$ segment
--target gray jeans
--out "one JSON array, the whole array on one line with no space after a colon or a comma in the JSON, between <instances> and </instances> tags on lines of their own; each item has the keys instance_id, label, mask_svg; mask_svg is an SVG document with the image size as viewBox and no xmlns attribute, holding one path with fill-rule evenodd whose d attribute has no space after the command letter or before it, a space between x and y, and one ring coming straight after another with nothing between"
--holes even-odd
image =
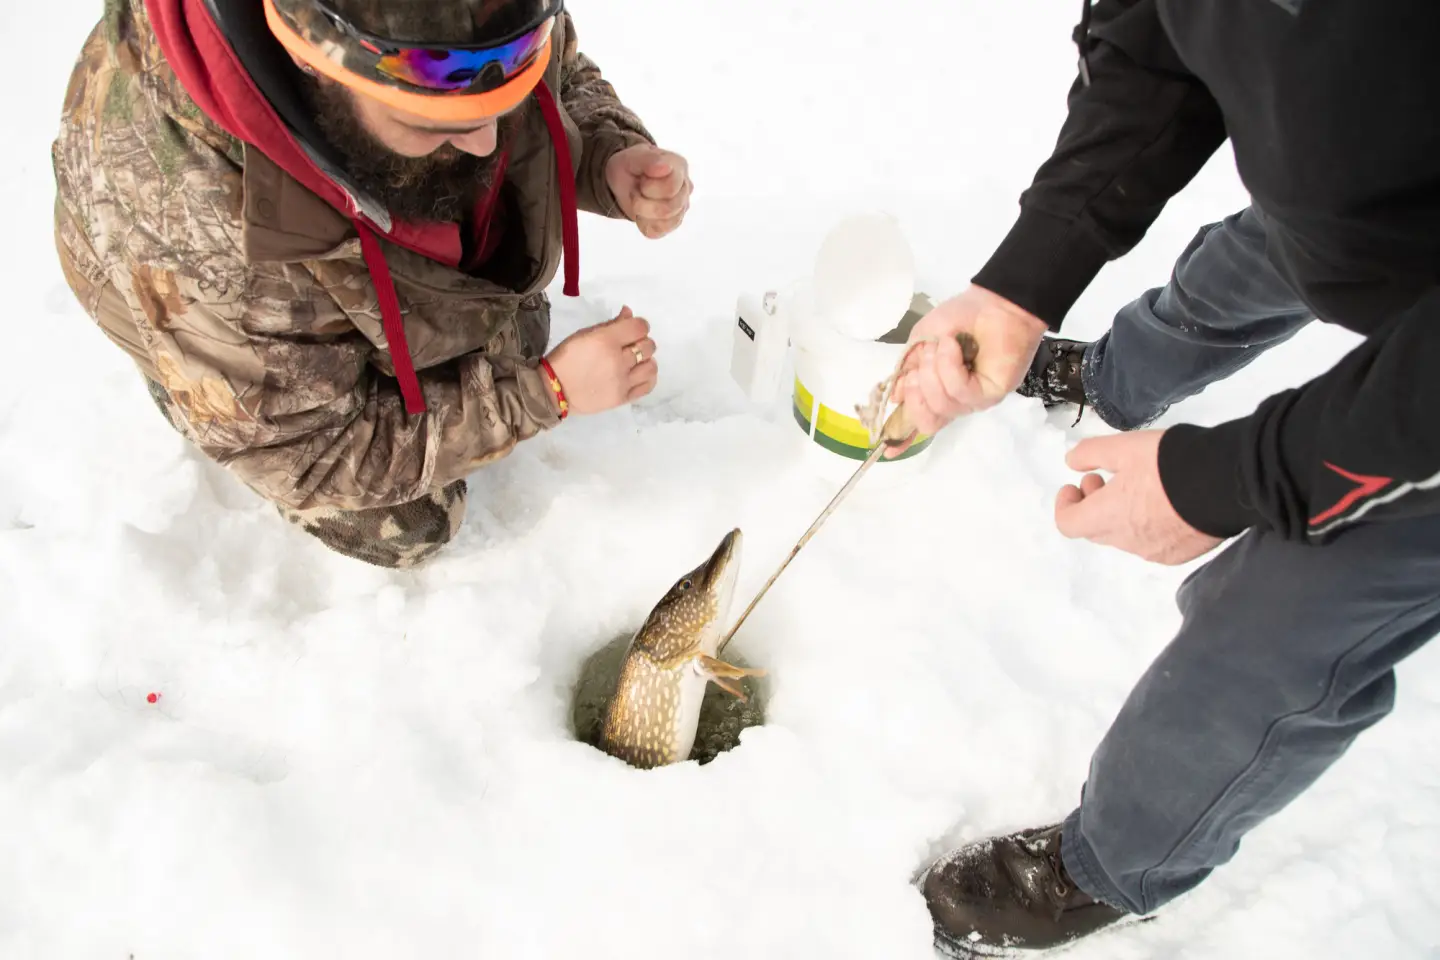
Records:
<instances>
[{"instance_id":1,"label":"gray jeans","mask_svg":"<svg viewBox=\"0 0 1440 960\"><path fill-rule=\"evenodd\" d=\"M1082 366L1082 382L1089 402L1102 419L1118 430L1142 427L1161 415L1172 405L1237 372L1268 348L1288 339L1315 318L1266 257L1264 217L1252 207L1216 223L1203 227L1178 258L1168 285L1150 290L1118 312L1109 332L1087 348Z\"/></svg>"},{"instance_id":2,"label":"gray jeans","mask_svg":"<svg viewBox=\"0 0 1440 960\"><path fill-rule=\"evenodd\" d=\"M1136 685L1092 759L1080 806L1067 818L1061 858L1079 887L1096 898L1137 913L1148 913L1193 888L1234 855L1244 835L1308 789L1360 734L1389 713L1395 700L1394 666L1440 632L1440 516L1358 525L1326 546L1304 545L1251 530L1185 580L1177 598L1183 618L1179 632ZM1293 335L1311 317L1264 257L1263 226L1248 210L1202 230L1180 258L1169 286L1146 294L1119 312L1110 335L1090 348L1084 370L1093 405L1123 423L1141 426L1175 402L1246 365L1261 349Z\"/></svg>"}]
</instances>

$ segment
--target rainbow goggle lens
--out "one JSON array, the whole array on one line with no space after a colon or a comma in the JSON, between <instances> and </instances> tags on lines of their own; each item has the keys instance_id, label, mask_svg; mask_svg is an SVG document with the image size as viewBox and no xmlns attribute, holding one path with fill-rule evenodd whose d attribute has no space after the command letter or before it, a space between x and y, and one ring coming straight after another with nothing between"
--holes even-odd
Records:
<instances>
[{"instance_id":1,"label":"rainbow goggle lens","mask_svg":"<svg viewBox=\"0 0 1440 960\"><path fill-rule=\"evenodd\" d=\"M529 24L506 36L481 46L462 46L416 43L401 43L366 33L344 19L320 0L309 0L335 27L347 35L374 58L373 68L381 74L425 90L439 92L489 92L511 81L533 61L550 37L556 18L563 11L563 0L557 0Z\"/></svg>"},{"instance_id":2,"label":"rainbow goggle lens","mask_svg":"<svg viewBox=\"0 0 1440 960\"><path fill-rule=\"evenodd\" d=\"M287 50L327 76L404 110L438 119L471 120L501 113L523 100L539 81L549 61L552 32L564 7L563 0L551 0L534 20L520 29L482 45L403 43L369 34L352 25L321 0L263 0L270 29Z\"/></svg>"}]
</instances>

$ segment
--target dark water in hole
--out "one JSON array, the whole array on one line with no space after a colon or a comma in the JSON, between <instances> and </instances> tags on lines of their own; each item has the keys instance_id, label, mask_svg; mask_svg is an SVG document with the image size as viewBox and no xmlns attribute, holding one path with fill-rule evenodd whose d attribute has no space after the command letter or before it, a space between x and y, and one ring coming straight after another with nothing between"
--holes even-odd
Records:
<instances>
[{"instance_id":1,"label":"dark water in hole","mask_svg":"<svg viewBox=\"0 0 1440 960\"><path fill-rule=\"evenodd\" d=\"M703 765L736 746L744 729L762 724L769 691L768 677L748 677L738 681L748 698L748 702L742 702L712 683L708 685L702 704L695 743L690 758ZM571 724L576 739L593 746L598 743L605 711L615 691L620 669L633 634L628 633L613 640L590 657L583 666L573 700ZM732 644L725 649L721 659L738 667L764 669L763 665L751 664Z\"/></svg>"}]
</instances>

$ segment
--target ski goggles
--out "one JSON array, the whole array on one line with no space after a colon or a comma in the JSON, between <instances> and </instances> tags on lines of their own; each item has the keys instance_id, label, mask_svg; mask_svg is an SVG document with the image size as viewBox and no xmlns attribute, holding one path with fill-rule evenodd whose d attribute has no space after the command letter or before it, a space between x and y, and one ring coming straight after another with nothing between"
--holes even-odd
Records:
<instances>
[{"instance_id":1,"label":"ski goggles","mask_svg":"<svg viewBox=\"0 0 1440 960\"><path fill-rule=\"evenodd\" d=\"M323 0L264 0L267 22L273 34L289 52L325 76L398 109L441 122L465 122L487 119L503 113L522 102L540 82L552 55L551 38L557 18L563 10L563 0L551 0L528 25L484 44L468 45L397 42L362 31L330 8Z\"/></svg>"}]
</instances>

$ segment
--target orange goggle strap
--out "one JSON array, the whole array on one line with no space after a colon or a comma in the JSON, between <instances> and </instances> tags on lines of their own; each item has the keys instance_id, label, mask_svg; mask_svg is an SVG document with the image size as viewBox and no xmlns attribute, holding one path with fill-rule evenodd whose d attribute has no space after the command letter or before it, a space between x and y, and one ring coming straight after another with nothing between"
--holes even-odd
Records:
<instances>
[{"instance_id":1,"label":"orange goggle strap","mask_svg":"<svg viewBox=\"0 0 1440 960\"><path fill-rule=\"evenodd\" d=\"M449 94L429 95L414 93L379 83L344 68L303 39L279 13L272 0L263 0L267 22L273 34L289 52L326 77L396 109L439 122L458 123L485 120L502 114L520 104L537 86L549 64L553 43L553 36L547 40L530 65L500 88L477 94Z\"/></svg>"}]
</instances>

